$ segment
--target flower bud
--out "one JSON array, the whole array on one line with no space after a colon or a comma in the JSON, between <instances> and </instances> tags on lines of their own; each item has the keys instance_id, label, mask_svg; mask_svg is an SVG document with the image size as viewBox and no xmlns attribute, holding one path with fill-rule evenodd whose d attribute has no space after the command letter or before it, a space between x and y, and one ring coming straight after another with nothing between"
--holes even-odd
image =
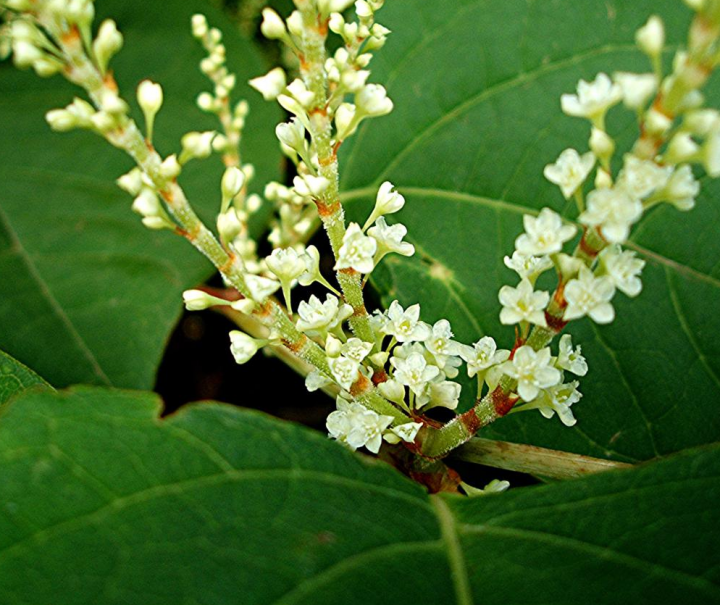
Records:
<instances>
[{"instance_id":1,"label":"flower bud","mask_svg":"<svg viewBox=\"0 0 720 605\"><path fill-rule=\"evenodd\" d=\"M116 180L116 184L123 190L133 196L138 196L143 186L142 172L139 168L135 167L127 173Z\"/></svg>"},{"instance_id":2,"label":"flower bud","mask_svg":"<svg viewBox=\"0 0 720 605\"><path fill-rule=\"evenodd\" d=\"M217 226L220 237L223 242L231 242L239 235L242 230L243 226L238 217L234 208L232 208L227 211L218 215L217 222Z\"/></svg>"},{"instance_id":3,"label":"flower bud","mask_svg":"<svg viewBox=\"0 0 720 605\"><path fill-rule=\"evenodd\" d=\"M153 126L155 117L162 105L163 101L163 91L161 86L148 80L144 80L139 85L137 91L137 100L145 116L147 135L148 140L152 139Z\"/></svg>"},{"instance_id":4,"label":"flower bud","mask_svg":"<svg viewBox=\"0 0 720 605\"><path fill-rule=\"evenodd\" d=\"M207 158L212 152L212 142L216 133L213 131L207 131L205 132L189 132L182 137L181 142L183 149L179 160L182 165L190 159L197 158Z\"/></svg>"},{"instance_id":5,"label":"flower bud","mask_svg":"<svg viewBox=\"0 0 720 605\"><path fill-rule=\"evenodd\" d=\"M607 161L613 154L615 150L615 141L604 131L595 127L592 127L589 146L594 155L602 161Z\"/></svg>"},{"instance_id":6,"label":"flower bud","mask_svg":"<svg viewBox=\"0 0 720 605\"><path fill-rule=\"evenodd\" d=\"M303 24L302 14L296 10L291 13L286 22L287 23L287 27L290 33L297 37L302 37L304 29Z\"/></svg>"},{"instance_id":7,"label":"flower bud","mask_svg":"<svg viewBox=\"0 0 720 605\"><path fill-rule=\"evenodd\" d=\"M310 175L301 176L296 176L293 180L294 189L301 197L319 197L326 191L330 184L329 180L324 177L317 177Z\"/></svg>"},{"instance_id":8,"label":"flower bud","mask_svg":"<svg viewBox=\"0 0 720 605\"><path fill-rule=\"evenodd\" d=\"M182 168L175 154L172 154L163 161L160 167L160 173L162 177L168 180L173 180L177 178L181 172Z\"/></svg>"},{"instance_id":9,"label":"flower bud","mask_svg":"<svg viewBox=\"0 0 720 605\"><path fill-rule=\"evenodd\" d=\"M276 126L276 135L280 142L296 152L301 153L304 151L306 142L305 135L305 128L296 118L292 118L288 123L281 123Z\"/></svg>"},{"instance_id":10,"label":"flower bud","mask_svg":"<svg viewBox=\"0 0 720 605\"><path fill-rule=\"evenodd\" d=\"M222 179L221 186L223 200L228 202L240 193L245 183L245 175L239 168L231 166L226 169Z\"/></svg>"},{"instance_id":11,"label":"flower bud","mask_svg":"<svg viewBox=\"0 0 720 605\"><path fill-rule=\"evenodd\" d=\"M52 130L59 132L64 132L69 131L79 126L77 117L69 111L65 109L57 109L47 112L45 118Z\"/></svg>"},{"instance_id":12,"label":"flower bud","mask_svg":"<svg viewBox=\"0 0 720 605\"><path fill-rule=\"evenodd\" d=\"M280 39L286 36L287 32L285 24L277 12L270 8L265 8L262 12L263 20L261 26L261 33L268 39Z\"/></svg>"},{"instance_id":13,"label":"flower bud","mask_svg":"<svg viewBox=\"0 0 720 605\"><path fill-rule=\"evenodd\" d=\"M208 25L207 20L205 16L201 14L194 14L191 19L192 30L193 36L197 38L201 38L205 36L208 32Z\"/></svg>"},{"instance_id":14,"label":"flower bud","mask_svg":"<svg viewBox=\"0 0 720 605\"><path fill-rule=\"evenodd\" d=\"M282 68L278 67L273 69L265 75L250 80L249 84L262 94L263 98L267 101L276 99L283 91L286 87L287 82L285 73Z\"/></svg>"},{"instance_id":15,"label":"flower bud","mask_svg":"<svg viewBox=\"0 0 720 605\"><path fill-rule=\"evenodd\" d=\"M183 299L185 307L188 311L197 311L204 310L210 307L220 305L229 305L230 303L223 299L218 298L208 294L203 291L194 289L192 290L183 291Z\"/></svg>"},{"instance_id":16,"label":"flower bud","mask_svg":"<svg viewBox=\"0 0 720 605\"><path fill-rule=\"evenodd\" d=\"M647 23L636 32L635 40L639 48L646 54L651 57L658 57L662 51L665 41L665 37L664 24L660 17L654 15L649 18Z\"/></svg>"},{"instance_id":17,"label":"flower bud","mask_svg":"<svg viewBox=\"0 0 720 605\"><path fill-rule=\"evenodd\" d=\"M391 112L393 108L393 103L387 96L385 88L378 84L369 84L364 87L356 96L355 100L358 112L364 115L375 117L385 115Z\"/></svg>"},{"instance_id":18,"label":"flower bud","mask_svg":"<svg viewBox=\"0 0 720 605\"><path fill-rule=\"evenodd\" d=\"M102 74L106 72L109 61L122 47L123 43L123 37L113 20L108 19L103 22L100 27L96 38L93 44L93 50Z\"/></svg>"},{"instance_id":19,"label":"flower bud","mask_svg":"<svg viewBox=\"0 0 720 605\"><path fill-rule=\"evenodd\" d=\"M240 331L235 330L230 332L231 348L231 352L237 364L243 364L249 361L257 352L263 343Z\"/></svg>"}]
</instances>

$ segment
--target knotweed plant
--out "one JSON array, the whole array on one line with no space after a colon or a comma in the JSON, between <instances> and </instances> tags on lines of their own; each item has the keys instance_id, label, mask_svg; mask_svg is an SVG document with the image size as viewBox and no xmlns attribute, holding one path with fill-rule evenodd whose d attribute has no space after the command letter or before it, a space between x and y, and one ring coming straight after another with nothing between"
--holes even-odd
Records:
<instances>
[{"instance_id":1,"label":"knotweed plant","mask_svg":"<svg viewBox=\"0 0 720 605\"><path fill-rule=\"evenodd\" d=\"M384 182L377 191L374 208L362 223L347 222L340 196L338 151L365 121L388 115L394 107L382 83L373 82L370 66L391 32L376 20L384 0L295 0L295 10L285 18L268 7L263 12L262 35L281 44L294 59L291 66L274 68L249 82L266 101L278 103L291 117L275 128L281 149L297 170L292 183L267 182L263 197L247 194L255 170L239 153L248 110L247 102L232 98L237 76L228 71L221 32L200 15L192 17L192 33L207 54L199 65L212 86L196 98L200 109L217 117L217 131L185 133L173 154L153 146L154 121L163 104L163 89L159 83L143 81L135 93L145 121L139 125L129 117L130 100L123 97L108 65L123 46L123 37L111 19L93 27L94 7L91 0L2 0L2 50L21 68L31 68L44 77L60 74L87 94L46 115L53 130L89 129L128 154L137 165L116 183L133 197L132 208L149 229L170 231L185 238L213 263L229 287L225 292L195 289L183 294L187 310L231 307L246 330L230 331L230 351L240 365L264 348L282 351L282 358L305 372L307 390L335 393L338 408L327 417L328 435L349 447L380 454L433 489L457 487L459 481L440 461L490 423L508 414L534 410L571 428L576 422L571 408L581 400L580 381L589 367L566 328L581 317L602 325L614 321L614 296L636 297L641 293L644 262L623 245L644 215L660 204L671 204L680 211L690 211L700 190L697 171L720 177L720 112L704 106L702 88L720 59L720 0L685 0L695 14L685 48L676 51L670 72L663 72L664 24L654 15L636 34L636 43L648 59L648 73L599 73L593 81L580 81L575 92L562 95L559 108L569 117L588 121L588 150L565 149L543 172L577 208L577 221L566 220L549 207L523 218L524 231L503 261L518 277L498 291L500 322L515 327L515 341L499 343L488 335L471 344L456 341L450 321L424 322L419 301L404 308L396 299L384 310L368 311L365 292L370 275L387 255L413 256L405 225L391 219L406 205L401 183ZM226 168L219 187L216 224L211 228L199 219L181 184L186 164L218 155ZM638 134L630 152L618 158L615 137L605 118L609 108L621 104L637 117ZM276 210L268 238L272 252L264 257L248 228L249 216L268 203ZM427 411L440 407L456 411L461 394L460 371L477 381L473 408L443 423ZM307 244L320 222L328 238L334 275L322 275L319 249ZM538 279L547 272L555 275L554 291L539 288ZM326 289L324 297L302 295L303 287Z\"/></svg>"}]
</instances>

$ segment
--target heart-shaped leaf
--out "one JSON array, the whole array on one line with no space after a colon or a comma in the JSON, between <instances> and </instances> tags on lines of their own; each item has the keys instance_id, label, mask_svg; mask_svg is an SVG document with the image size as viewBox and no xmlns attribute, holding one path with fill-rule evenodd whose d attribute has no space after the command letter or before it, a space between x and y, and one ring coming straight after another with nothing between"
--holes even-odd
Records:
<instances>
[{"instance_id":1,"label":"heart-shaped leaf","mask_svg":"<svg viewBox=\"0 0 720 605\"><path fill-rule=\"evenodd\" d=\"M181 308L180 291L205 279L212 273L210 265L188 245L168 232L149 232L130 210L131 200L112 183L132 166L130 159L91 133L52 134L43 117L47 110L67 105L80 91L56 77L45 81L5 63L0 70L0 276L0 347L31 366L58 387L79 382L143 388L151 387L164 345ZM155 145L166 155L179 150L179 139L186 130L217 129L216 121L194 107L195 96L210 86L197 67L204 53L190 33L190 16L195 12L203 12L224 31L230 69L238 74L238 96L247 95L252 107L243 148L245 161L254 162L258 174L254 188L275 176L278 166L277 143L272 132L279 113L252 93L244 81L263 72L262 61L250 42L242 38L229 20L202 0L154 2L106 0L98 2L97 11L116 20L125 37L125 46L113 63L122 94L134 105L135 87L145 77L163 83L166 101L156 121ZM187 165L181 180L192 200L209 220L219 207L221 166L217 160Z\"/></svg>"},{"instance_id":2,"label":"heart-shaped leaf","mask_svg":"<svg viewBox=\"0 0 720 605\"><path fill-rule=\"evenodd\" d=\"M720 449L707 449L638 468L553 485L513 489L506 494L475 498L429 496L385 464L363 459L315 432L255 413L215 404L197 404L163 420L156 418L161 405L154 395L83 387L62 393L28 391L6 405L0 428L0 602L33 605L175 605L180 602L213 605L384 603L415 605L446 603L502 605L559 603L636 604L720 603L717 547L720 523Z\"/></svg>"},{"instance_id":3,"label":"heart-shaped leaf","mask_svg":"<svg viewBox=\"0 0 720 605\"><path fill-rule=\"evenodd\" d=\"M376 273L376 283L388 301L396 297L406 304L422 302L426 320L450 319L458 337L470 343L490 333L506 348L513 344L513 329L499 325L498 289L505 283L516 284L517 277L503 265L502 256L512 254L514 238L522 231L522 215L547 206L575 217L557 188L543 178L543 168L568 146L587 150L588 122L561 114L559 95L573 91L579 78L591 79L600 71L648 71L648 61L633 45L634 32L654 12L664 17L671 47L685 37L691 12L680 1L526 1L449 0L439 7L421 0L388 3L381 20L394 32L374 65L373 79L386 83L397 109L394 113L365 127L342 157L344 196L352 212L363 216L381 181L391 180L409 200L400 217L418 251L416 258L389 257ZM720 308L720 211L715 203L720 184L706 181L696 209L686 215L665 207L652 212L634 234L631 245L649 262L644 272L644 291L638 300L616 297L617 321L603 328L584 320L569 327L589 361L590 372L580 386L586 397L575 407L578 425L571 430L534 412L505 418L482 433L490 436L629 461L644 459L719 440L720 422L716 403L720 394L720 315L710 310ZM638 134L632 113L616 107L608 116L608 129L620 137L619 148L626 148ZM720 106L720 82L715 78L706 91L710 106ZM467 388L465 406L472 400L472 389Z\"/></svg>"}]
</instances>

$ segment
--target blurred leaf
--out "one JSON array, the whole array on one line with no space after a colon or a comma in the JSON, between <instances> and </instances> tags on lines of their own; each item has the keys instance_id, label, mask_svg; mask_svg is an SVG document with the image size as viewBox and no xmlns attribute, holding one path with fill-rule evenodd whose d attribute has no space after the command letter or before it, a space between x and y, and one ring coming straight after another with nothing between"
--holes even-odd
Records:
<instances>
[{"instance_id":1,"label":"blurred leaf","mask_svg":"<svg viewBox=\"0 0 720 605\"><path fill-rule=\"evenodd\" d=\"M720 449L702 450L629 471L612 472L585 479L479 498L431 497L384 464L363 459L317 433L255 413L215 404L198 404L158 421L159 401L150 394L83 388L57 394L30 392L12 400L0 426L0 602L33 605L87 605L266 604L386 603L416 605L456 602L463 604L635 604L720 603L717 546L719 536Z\"/></svg>"},{"instance_id":2,"label":"blurred leaf","mask_svg":"<svg viewBox=\"0 0 720 605\"><path fill-rule=\"evenodd\" d=\"M45 81L6 64L0 66L0 270L0 347L37 370L57 387L79 382L142 388L152 387L156 370L167 338L181 310L181 291L205 279L213 272L209 264L187 244L171 234L147 231L130 209L131 200L112 183L132 166L131 160L91 133L52 134L43 117L47 110L65 105L81 92L57 77ZM244 81L266 70L251 43L240 36L232 23L202 0L159 2L104 0L96 4L101 17L112 16L125 36L125 47L113 63L122 93L134 107L135 87L145 77L163 83L166 102L157 119L155 143L163 155L179 150L179 139L186 130L217 129L214 118L200 112L193 104L198 93L211 87L197 66L204 53L190 33L190 16L197 11L206 12L211 23L224 29L230 68L238 73L238 98L247 95L252 105L243 149L244 159L256 165L257 175L252 188L260 190L265 181L276 176L279 165L273 127L280 114L251 91ZM180 181L209 223L219 204L220 162L216 159L189 164Z\"/></svg>"},{"instance_id":3,"label":"blurred leaf","mask_svg":"<svg viewBox=\"0 0 720 605\"><path fill-rule=\"evenodd\" d=\"M575 210L541 174L566 146L587 150L588 122L561 114L559 95L573 91L579 78L592 79L598 71L648 71L647 60L633 46L634 31L653 13L663 15L672 44L685 38L691 11L675 0L506 1L448 0L439 11L434 3L417 0L388 3L378 19L394 32L374 62L373 80L386 84L397 109L389 116L368 124L342 156L344 194L354 218L364 216L379 184L390 179L409 199L400 217L418 251L416 258L389 257L373 276L386 301L397 298L406 304L422 302L425 320L450 319L459 338L470 343L489 333L508 349L514 340L513 328L500 326L497 293L503 284L516 282L517 276L503 265L503 256L512 254L514 238L522 231L522 215L547 205L573 218ZM620 294L615 298L618 320L603 328L584 320L570 328L589 361L590 373L581 383L585 398L574 408L579 424L571 430L536 413L514 415L495 424L482 435L629 461L646 459L717 440L720 436L717 402L720 397L720 314L710 310L720 308L720 233L719 184L706 182L697 209L684 215L668 207L654 210L636 231L631 244L647 261L642 296L631 301ZM608 128L619 137L619 149L627 148L637 135L633 114L619 107L609 113ZM707 92L710 106L720 106L720 83L714 77ZM464 406L471 405L473 390L468 385Z\"/></svg>"},{"instance_id":4,"label":"blurred leaf","mask_svg":"<svg viewBox=\"0 0 720 605\"><path fill-rule=\"evenodd\" d=\"M41 385L50 387L45 381L33 371L5 353L0 350L0 405L4 404L14 395L30 387Z\"/></svg>"}]
</instances>

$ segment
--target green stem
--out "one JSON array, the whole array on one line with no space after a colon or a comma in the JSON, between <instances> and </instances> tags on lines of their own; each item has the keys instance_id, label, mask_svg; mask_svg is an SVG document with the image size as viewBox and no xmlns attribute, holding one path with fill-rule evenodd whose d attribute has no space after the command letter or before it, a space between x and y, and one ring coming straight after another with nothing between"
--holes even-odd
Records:
<instances>
[{"instance_id":1,"label":"green stem","mask_svg":"<svg viewBox=\"0 0 720 605\"><path fill-rule=\"evenodd\" d=\"M330 242L335 259L337 260L346 230L344 211L339 197L339 173L337 156L332 141L332 124L328 112L327 81L324 67L326 59L326 24L320 23L317 11L313 8L303 9L304 30L303 47L304 54L301 59L302 74L306 87L315 94L314 104L310 112L311 135L315 145L320 175L328 180L329 186L317 202L319 213ZM353 309L354 313L349 321L353 332L364 341L374 342L374 336L369 321L369 316L365 306L360 274L352 270L339 270L336 276L346 301Z\"/></svg>"}]
</instances>

